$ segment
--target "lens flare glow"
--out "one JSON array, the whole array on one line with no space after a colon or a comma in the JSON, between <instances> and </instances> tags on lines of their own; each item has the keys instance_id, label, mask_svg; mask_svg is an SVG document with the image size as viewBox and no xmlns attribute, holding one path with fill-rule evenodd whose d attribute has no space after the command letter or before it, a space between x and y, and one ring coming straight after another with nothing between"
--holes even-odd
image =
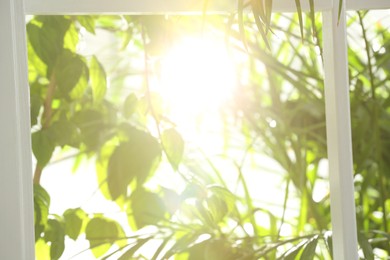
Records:
<instances>
[{"instance_id":1,"label":"lens flare glow","mask_svg":"<svg viewBox=\"0 0 390 260\"><path fill-rule=\"evenodd\" d=\"M169 52L163 60L161 73L162 85L162 94L164 99L168 101L168 107L175 121L179 120L183 117L193 117L200 113L216 111L232 96L233 88L236 84L234 63L229 56L223 41L218 41L201 38L186 38Z\"/></svg>"}]
</instances>

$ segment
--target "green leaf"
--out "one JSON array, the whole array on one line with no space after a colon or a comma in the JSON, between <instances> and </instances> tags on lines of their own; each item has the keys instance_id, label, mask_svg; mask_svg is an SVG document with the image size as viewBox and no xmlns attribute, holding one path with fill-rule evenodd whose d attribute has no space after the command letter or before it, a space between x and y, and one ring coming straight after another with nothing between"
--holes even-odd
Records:
<instances>
[{"instance_id":1,"label":"green leaf","mask_svg":"<svg viewBox=\"0 0 390 260\"><path fill-rule=\"evenodd\" d=\"M142 184L154 169L156 163L160 157L161 153L161 150L157 140L147 133L133 128L129 128L129 141L120 144L114 151L109 160L107 171L107 183L112 199L115 200L122 195L126 195L127 191L127 186L131 183L133 179L137 178L137 184Z\"/></svg>"},{"instance_id":2,"label":"green leaf","mask_svg":"<svg viewBox=\"0 0 390 260\"><path fill-rule=\"evenodd\" d=\"M301 38L303 41L303 25L302 10L300 0L295 0L298 16L300 28Z\"/></svg>"},{"instance_id":3,"label":"green leaf","mask_svg":"<svg viewBox=\"0 0 390 260\"><path fill-rule=\"evenodd\" d=\"M126 119L130 118L131 116L136 110L138 103L138 99L134 93L131 94L126 97L123 107L123 114Z\"/></svg>"},{"instance_id":4,"label":"green leaf","mask_svg":"<svg viewBox=\"0 0 390 260\"><path fill-rule=\"evenodd\" d=\"M106 73L103 67L99 62L95 56L94 55L91 59L90 64L90 77L92 90L93 98L94 102L99 102L103 100L104 99L107 87Z\"/></svg>"},{"instance_id":5,"label":"green leaf","mask_svg":"<svg viewBox=\"0 0 390 260\"><path fill-rule=\"evenodd\" d=\"M238 258L234 254L232 245L230 245L228 241L224 239L212 239L214 240L209 240L205 247L204 255L204 259L207 260L233 260Z\"/></svg>"},{"instance_id":6,"label":"green leaf","mask_svg":"<svg viewBox=\"0 0 390 260\"><path fill-rule=\"evenodd\" d=\"M210 191L219 198L224 201L227 207L227 209L229 212L234 209L235 205L237 201L237 197L231 192L227 189L223 187L214 185L207 187L209 191Z\"/></svg>"},{"instance_id":7,"label":"green leaf","mask_svg":"<svg viewBox=\"0 0 390 260\"><path fill-rule=\"evenodd\" d=\"M111 200L112 198L108 188L107 181L107 173L108 163L111 156L113 152L117 146L116 142L114 142L110 140L103 145L98 154L98 158L97 158L95 166L96 166L96 174L97 180L100 185L99 186L100 191L104 197L108 200ZM119 205L122 206L124 205Z\"/></svg>"},{"instance_id":8,"label":"green leaf","mask_svg":"<svg viewBox=\"0 0 390 260\"><path fill-rule=\"evenodd\" d=\"M50 160L52 155L55 148L55 144L52 139L49 131L45 129L42 129L32 134L32 147L33 153L35 157L37 160L38 165L43 168L44 167L45 167Z\"/></svg>"},{"instance_id":9,"label":"green leaf","mask_svg":"<svg viewBox=\"0 0 390 260\"><path fill-rule=\"evenodd\" d=\"M281 257L278 259L289 260L295 260L295 259L298 254L306 244L306 241L303 241L289 250Z\"/></svg>"},{"instance_id":10,"label":"green leaf","mask_svg":"<svg viewBox=\"0 0 390 260\"><path fill-rule=\"evenodd\" d=\"M266 21L265 19L266 29L266 34L269 30L270 24L271 24L272 8L272 4L273 0L265 0L265 15Z\"/></svg>"},{"instance_id":11,"label":"green leaf","mask_svg":"<svg viewBox=\"0 0 390 260\"><path fill-rule=\"evenodd\" d=\"M207 208L211 214L213 221L217 222L217 223L221 221L226 215L228 212L228 208L226 203L225 202L225 201L213 194L214 195L212 195L206 199L207 207Z\"/></svg>"},{"instance_id":12,"label":"green leaf","mask_svg":"<svg viewBox=\"0 0 390 260\"><path fill-rule=\"evenodd\" d=\"M139 229L147 225L151 225L155 224L159 221L165 217L166 209L162 200L158 195L152 192L147 191L141 188L134 191L130 198L131 200L131 207L133 215L134 220L138 229Z\"/></svg>"},{"instance_id":13,"label":"green leaf","mask_svg":"<svg viewBox=\"0 0 390 260\"><path fill-rule=\"evenodd\" d=\"M374 260L375 258L373 251L373 249L367 238L364 233L360 232L358 234L358 241L361 248L364 254L364 259L367 260Z\"/></svg>"},{"instance_id":14,"label":"green leaf","mask_svg":"<svg viewBox=\"0 0 390 260\"><path fill-rule=\"evenodd\" d=\"M30 114L31 126L33 126L37 124L38 122L38 118L42 104L43 103L41 98L40 95L31 93L30 96Z\"/></svg>"},{"instance_id":15,"label":"green leaf","mask_svg":"<svg viewBox=\"0 0 390 260\"><path fill-rule=\"evenodd\" d=\"M184 151L184 141L182 137L174 128L169 128L171 129L166 130L161 134L161 138L163 146L169 161L174 169L177 170L180 163L182 159Z\"/></svg>"},{"instance_id":16,"label":"green leaf","mask_svg":"<svg viewBox=\"0 0 390 260\"><path fill-rule=\"evenodd\" d=\"M317 32L315 22L315 13L314 4L314 0L309 0L310 9L310 13L309 13L312 25L313 32L313 36L316 37L317 37Z\"/></svg>"},{"instance_id":17,"label":"green leaf","mask_svg":"<svg viewBox=\"0 0 390 260\"><path fill-rule=\"evenodd\" d=\"M71 239L76 240L81 232L82 230L83 222L84 220L87 216L85 212L80 208L75 208L77 209L69 209L65 211L63 215L65 223L65 232Z\"/></svg>"},{"instance_id":18,"label":"green leaf","mask_svg":"<svg viewBox=\"0 0 390 260\"><path fill-rule=\"evenodd\" d=\"M49 219L48 222L48 226L46 230L45 231L45 241L51 243L50 248L50 253L51 259L59 259L61 256L65 248L65 244L64 239L65 233L64 228L62 223L55 219Z\"/></svg>"},{"instance_id":19,"label":"green leaf","mask_svg":"<svg viewBox=\"0 0 390 260\"><path fill-rule=\"evenodd\" d=\"M265 15L264 12L263 7L260 3L260 2L255 1L251 1L252 6L252 10L255 21L257 28L260 33L261 36L265 43L267 48L270 49L270 46L267 38L265 29L263 24L265 19ZM260 17L264 17L263 20L263 22L261 21ZM267 24L266 27L268 26Z\"/></svg>"},{"instance_id":20,"label":"green leaf","mask_svg":"<svg viewBox=\"0 0 390 260\"><path fill-rule=\"evenodd\" d=\"M71 23L64 37L64 48L67 49L71 50L72 52L76 52L76 49L79 42L79 34L74 24L75 23Z\"/></svg>"},{"instance_id":21,"label":"green leaf","mask_svg":"<svg viewBox=\"0 0 390 260\"><path fill-rule=\"evenodd\" d=\"M177 239L175 244L167 251L161 259L168 259L173 255L179 252L181 252L189 248L190 245L194 243L199 236L200 235L196 232L190 232L183 235L183 236Z\"/></svg>"},{"instance_id":22,"label":"green leaf","mask_svg":"<svg viewBox=\"0 0 390 260\"><path fill-rule=\"evenodd\" d=\"M54 122L50 127L50 133L53 141L56 145L63 146L67 145L75 147L77 147L79 142L79 133L77 127L71 122L65 119L61 119L59 120Z\"/></svg>"},{"instance_id":23,"label":"green leaf","mask_svg":"<svg viewBox=\"0 0 390 260\"><path fill-rule=\"evenodd\" d=\"M83 73L83 68L84 70L85 65L79 55L75 54L68 50L64 50L58 58L55 68L55 77L57 85L60 91L63 95L67 95L76 85L79 81Z\"/></svg>"},{"instance_id":24,"label":"green leaf","mask_svg":"<svg viewBox=\"0 0 390 260\"><path fill-rule=\"evenodd\" d=\"M306 245L301 255L301 259L310 260L314 259L316 247L317 247L318 240L318 236L316 236L310 240Z\"/></svg>"},{"instance_id":25,"label":"green leaf","mask_svg":"<svg viewBox=\"0 0 390 260\"><path fill-rule=\"evenodd\" d=\"M343 4L343 0L339 0L339 4L338 9L339 7L338 12L338 25L341 17L341 15Z\"/></svg>"},{"instance_id":26,"label":"green leaf","mask_svg":"<svg viewBox=\"0 0 390 260\"><path fill-rule=\"evenodd\" d=\"M28 60L28 77L30 84L30 89L32 88L31 83L32 82L37 83L36 80L40 77L46 77L47 70L47 66L38 56L35 52L30 41L27 42Z\"/></svg>"},{"instance_id":27,"label":"green leaf","mask_svg":"<svg viewBox=\"0 0 390 260\"><path fill-rule=\"evenodd\" d=\"M35 246L35 259L39 260L44 259L44 260L49 259L50 259L50 248L48 244L44 241L45 240L41 238L37 240L36 239Z\"/></svg>"},{"instance_id":28,"label":"green leaf","mask_svg":"<svg viewBox=\"0 0 390 260\"><path fill-rule=\"evenodd\" d=\"M92 149L98 147L101 141L101 137L104 132L105 127L103 115L102 113L96 110L89 109L85 109L80 111L75 114L71 121L79 128L81 141L88 147ZM96 130L99 129L99 131Z\"/></svg>"},{"instance_id":29,"label":"green leaf","mask_svg":"<svg viewBox=\"0 0 390 260\"><path fill-rule=\"evenodd\" d=\"M127 260L134 259L133 256L140 247L141 247L151 239L152 238L147 238L145 239L138 239L134 246L133 246L129 249L122 255L117 259L119 260Z\"/></svg>"},{"instance_id":30,"label":"green leaf","mask_svg":"<svg viewBox=\"0 0 390 260\"><path fill-rule=\"evenodd\" d=\"M134 180L138 173L139 164L143 161L136 161L137 151L136 147L131 144L127 143L122 143L115 149L109 160L107 171L107 182L109 191L112 199L116 200L119 196L127 194L127 188L130 183Z\"/></svg>"},{"instance_id":31,"label":"green leaf","mask_svg":"<svg viewBox=\"0 0 390 260\"><path fill-rule=\"evenodd\" d=\"M27 26L27 32L29 40L35 52L40 59L47 65L52 68L56 62L57 58L63 50L64 40L64 36L70 25L70 20L65 18L62 16L41 16L31 21Z\"/></svg>"},{"instance_id":32,"label":"green leaf","mask_svg":"<svg viewBox=\"0 0 390 260\"><path fill-rule=\"evenodd\" d=\"M78 82L77 83L70 92L69 95L72 100L75 100L83 98L88 88L89 74L88 68L85 66L83 66L82 73Z\"/></svg>"},{"instance_id":33,"label":"green leaf","mask_svg":"<svg viewBox=\"0 0 390 260\"><path fill-rule=\"evenodd\" d=\"M50 197L46 190L41 186L39 184L35 184L33 188L34 190L34 219L35 237L35 241L39 241L38 240L45 229L48 219L50 203Z\"/></svg>"},{"instance_id":34,"label":"green leaf","mask_svg":"<svg viewBox=\"0 0 390 260\"><path fill-rule=\"evenodd\" d=\"M86 239L89 241L91 250L95 257L98 258L105 254L111 247L113 243L118 237L118 233L119 233L116 222L107 219L102 217L96 217L91 219L87 225L86 230Z\"/></svg>"},{"instance_id":35,"label":"green leaf","mask_svg":"<svg viewBox=\"0 0 390 260\"><path fill-rule=\"evenodd\" d=\"M92 16L88 16L84 15L82 16L77 16L77 20L80 24L82 26L89 32L93 34L95 34L95 20Z\"/></svg>"}]
</instances>

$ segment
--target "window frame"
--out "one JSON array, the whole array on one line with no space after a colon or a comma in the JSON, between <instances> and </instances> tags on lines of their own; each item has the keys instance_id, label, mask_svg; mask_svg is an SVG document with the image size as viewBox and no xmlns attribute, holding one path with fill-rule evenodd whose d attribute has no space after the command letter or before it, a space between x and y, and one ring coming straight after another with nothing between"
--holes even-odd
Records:
<instances>
[{"instance_id":1,"label":"window frame","mask_svg":"<svg viewBox=\"0 0 390 260\"><path fill-rule=\"evenodd\" d=\"M0 25L2 36L0 43L0 77L2 81L2 93L0 97L0 123L0 163L1 167L0 182L0 206L3 212L0 216L0 259L34 259L34 214L32 184L31 148L29 105L29 90L27 76L27 62L25 20L25 15L32 14L88 14L99 13L103 14L124 13L134 14L147 13L200 13L199 0L189 0L195 5L188 7L185 0L168 0L164 1L146 0L141 1L121 0L2 0L0 4ZM323 28L326 120L330 183L331 211L333 235L333 256L335 260L358 259L357 235L355 213L350 116L346 27L346 10L375 9L390 8L390 0L344 0L338 21L338 0L332 1L315 0L316 11L323 11ZM274 11L287 12L295 12L295 0L274 0ZM218 4L210 5L209 10L213 12L228 12L237 7L235 0L231 0L228 5ZM308 1L301 0L303 11L309 10ZM226 3L228 0L213 0L212 2Z\"/></svg>"}]
</instances>

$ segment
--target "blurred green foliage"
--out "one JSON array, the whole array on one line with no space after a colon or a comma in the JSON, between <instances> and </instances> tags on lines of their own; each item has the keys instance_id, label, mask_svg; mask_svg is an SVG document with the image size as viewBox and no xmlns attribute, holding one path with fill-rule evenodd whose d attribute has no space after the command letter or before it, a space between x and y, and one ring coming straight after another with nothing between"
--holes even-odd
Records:
<instances>
[{"instance_id":1,"label":"blurred green foliage","mask_svg":"<svg viewBox=\"0 0 390 260\"><path fill-rule=\"evenodd\" d=\"M331 246L329 194L315 201L316 186L327 181L327 177L318 172L327 158L322 60L322 35L319 15L289 15L264 13L252 15L238 12L239 15L206 17L206 24L199 17L157 16L35 16L27 23L33 152L37 162L34 178L35 234L38 259L60 259L66 247L65 237L78 241L84 235L94 256L100 259L169 259L331 259ZM390 34L386 23L373 25L365 12L350 14L349 26L353 32L349 37L352 42L349 51L353 148L358 228L362 259L386 256L390 253L388 223L390 181L389 174L390 97L388 93L390 69ZM234 184L224 172L226 167L220 168L216 159L199 150L193 151L186 147L186 141L170 119L161 96L152 90L149 83L152 77L150 61L165 54L173 42L184 35L210 29L225 33L227 47L241 59L237 72L239 80L235 96L222 111L225 124L225 147L221 153L236 175ZM96 212L87 212L81 207L68 209L61 215L50 214L50 196L40 184L41 176L57 154L65 154L70 150L77 151L74 161L75 168L87 158L96 162L97 187L106 199L115 202L129 223L123 223ZM281 180L280 192L285 194L279 211L269 209L258 201L248 183L247 161L256 159L256 154L265 154L283 169L273 175ZM107 32L116 39L118 54L110 70L96 55L82 55L77 47L86 33L95 34ZM171 170L184 185L177 189L149 186L159 172L167 171L161 164L171 164ZM143 79L139 86L127 86L126 78L135 74ZM293 199L299 205L298 214L286 214ZM131 60L142 57L144 65L129 66ZM263 20L269 21L269 26L259 26L259 15ZM245 156L241 159L231 153L238 150ZM287 225L290 231L286 236L280 231ZM238 134L241 139L240 147L235 144ZM130 47L134 49L132 55L128 57ZM272 193L266 199L272 200Z\"/></svg>"}]
</instances>

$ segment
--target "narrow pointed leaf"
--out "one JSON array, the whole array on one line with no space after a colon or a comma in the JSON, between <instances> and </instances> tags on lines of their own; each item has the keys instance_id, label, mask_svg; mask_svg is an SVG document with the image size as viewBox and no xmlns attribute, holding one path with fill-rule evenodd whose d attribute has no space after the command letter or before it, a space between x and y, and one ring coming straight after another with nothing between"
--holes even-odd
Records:
<instances>
[{"instance_id":1,"label":"narrow pointed leaf","mask_svg":"<svg viewBox=\"0 0 390 260\"><path fill-rule=\"evenodd\" d=\"M301 259L310 260L314 259L315 253L316 248L318 243L318 237L316 236L308 242L305 248L302 253L301 258Z\"/></svg>"},{"instance_id":2,"label":"narrow pointed leaf","mask_svg":"<svg viewBox=\"0 0 390 260\"><path fill-rule=\"evenodd\" d=\"M300 28L301 39L303 40L303 25L302 10L300 0L295 0L298 16Z\"/></svg>"},{"instance_id":3,"label":"narrow pointed leaf","mask_svg":"<svg viewBox=\"0 0 390 260\"><path fill-rule=\"evenodd\" d=\"M243 15L244 9L244 0L238 0L238 19L239 31L241 40L244 45L244 47L248 52L248 48L247 46L245 34L244 19Z\"/></svg>"},{"instance_id":4,"label":"narrow pointed leaf","mask_svg":"<svg viewBox=\"0 0 390 260\"><path fill-rule=\"evenodd\" d=\"M338 15L338 25L341 17L341 15L343 4L343 0L339 0L339 4Z\"/></svg>"},{"instance_id":5,"label":"narrow pointed leaf","mask_svg":"<svg viewBox=\"0 0 390 260\"><path fill-rule=\"evenodd\" d=\"M266 23L266 32L267 34L270 28L271 19L272 13L272 4L273 0L265 0L265 7Z\"/></svg>"},{"instance_id":6,"label":"narrow pointed leaf","mask_svg":"<svg viewBox=\"0 0 390 260\"><path fill-rule=\"evenodd\" d=\"M134 246L133 246L129 249L121 256L117 259L120 260L127 260L134 259L133 255L134 255L139 248L140 248L152 238L147 238L145 239L141 239L137 240L137 241Z\"/></svg>"},{"instance_id":7,"label":"narrow pointed leaf","mask_svg":"<svg viewBox=\"0 0 390 260\"><path fill-rule=\"evenodd\" d=\"M369 260L374 260L375 258L373 251L373 249L371 245L368 240L368 239L362 232L358 233L358 241L361 248L364 254L364 259Z\"/></svg>"},{"instance_id":8,"label":"narrow pointed leaf","mask_svg":"<svg viewBox=\"0 0 390 260\"><path fill-rule=\"evenodd\" d=\"M317 37L317 32L315 24L315 13L314 4L314 0L309 0L310 10L310 17L312 25L312 27L313 37Z\"/></svg>"}]
</instances>

